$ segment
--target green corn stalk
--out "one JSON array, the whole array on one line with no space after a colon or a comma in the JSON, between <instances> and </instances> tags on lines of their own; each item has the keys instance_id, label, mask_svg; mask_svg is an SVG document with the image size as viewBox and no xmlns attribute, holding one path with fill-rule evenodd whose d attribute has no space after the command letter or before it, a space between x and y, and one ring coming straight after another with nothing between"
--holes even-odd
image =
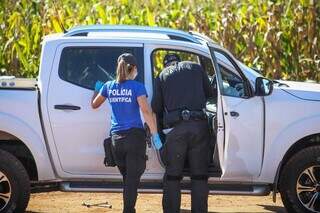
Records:
<instances>
[{"instance_id":1,"label":"green corn stalk","mask_svg":"<svg viewBox=\"0 0 320 213\"><path fill-rule=\"evenodd\" d=\"M0 75L13 75L21 77L36 77L38 73L42 37L52 33L59 33L63 31L59 23L59 16L66 29L79 25L104 24L116 24L143 25L168 27L187 31L191 30L200 32L209 36L232 52L239 59L250 66L261 69L264 75L271 78L279 78L291 80L311 80L320 81L320 1L316 0L158 0L137 0L133 1L123 0L92 0L88 1L78 0L1 0L0 7ZM161 58L164 54L158 54L156 60L161 64ZM161 70L161 65L157 65L156 70Z\"/></svg>"}]
</instances>

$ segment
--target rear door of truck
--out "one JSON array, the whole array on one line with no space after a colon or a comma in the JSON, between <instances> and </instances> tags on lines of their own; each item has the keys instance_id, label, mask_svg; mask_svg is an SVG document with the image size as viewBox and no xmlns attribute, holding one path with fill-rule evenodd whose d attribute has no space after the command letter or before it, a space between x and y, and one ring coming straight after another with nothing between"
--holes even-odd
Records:
<instances>
[{"instance_id":1,"label":"rear door of truck","mask_svg":"<svg viewBox=\"0 0 320 213\"><path fill-rule=\"evenodd\" d=\"M139 74L137 80L143 82L143 67L143 44L121 43L88 43L80 42L78 43L66 43L58 46L50 76L47 98L47 109L50 120L51 129L63 174L61 176L68 174L76 177L79 175L94 175L119 174L118 170L114 167L110 167L106 168L103 163L104 155L103 142L105 138L109 136L110 126L110 107L107 101L98 109L92 109L91 103L95 82L98 80L106 82L115 78L117 59L119 55L125 52L133 53L137 57L138 61Z\"/></svg>"}]
</instances>

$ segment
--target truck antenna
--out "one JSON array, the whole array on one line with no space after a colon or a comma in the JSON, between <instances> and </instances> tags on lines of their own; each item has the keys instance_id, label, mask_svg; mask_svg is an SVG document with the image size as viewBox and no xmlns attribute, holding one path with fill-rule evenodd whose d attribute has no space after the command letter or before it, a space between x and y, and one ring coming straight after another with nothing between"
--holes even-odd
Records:
<instances>
[{"instance_id":1,"label":"truck antenna","mask_svg":"<svg viewBox=\"0 0 320 213\"><path fill-rule=\"evenodd\" d=\"M58 22L60 26L64 33L67 33L68 32L65 28L62 22L56 6L56 1L55 0L51 0L53 1L53 5L58 21Z\"/></svg>"}]
</instances>

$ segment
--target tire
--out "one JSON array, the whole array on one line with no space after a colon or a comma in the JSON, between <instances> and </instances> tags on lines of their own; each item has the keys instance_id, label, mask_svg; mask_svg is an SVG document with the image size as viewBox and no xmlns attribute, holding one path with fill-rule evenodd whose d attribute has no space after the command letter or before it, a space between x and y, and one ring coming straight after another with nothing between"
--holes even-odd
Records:
<instances>
[{"instance_id":1,"label":"tire","mask_svg":"<svg viewBox=\"0 0 320 213\"><path fill-rule=\"evenodd\" d=\"M288 162L284 166L280 177L279 188L282 200L285 207L289 213L299 213L320 212L320 146L313 146L304 149L300 151L290 158Z\"/></svg>"},{"instance_id":2,"label":"tire","mask_svg":"<svg viewBox=\"0 0 320 213\"><path fill-rule=\"evenodd\" d=\"M0 150L0 213L19 213L24 212L28 204L30 196L30 182L29 177L25 169L19 160L11 154L5 151Z\"/></svg>"}]
</instances>

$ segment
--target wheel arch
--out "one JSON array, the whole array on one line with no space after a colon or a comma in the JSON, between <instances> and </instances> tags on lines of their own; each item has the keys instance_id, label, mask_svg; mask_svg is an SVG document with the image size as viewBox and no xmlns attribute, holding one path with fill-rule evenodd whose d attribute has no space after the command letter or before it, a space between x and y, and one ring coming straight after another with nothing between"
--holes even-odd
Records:
<instances>
[{"instance_id":1,"label":"wheel arch","mask_svg":"<svg viewBox=\"0 0 320 213\"><path fill-rule=\"evenodd\" d=\"M29 149L25 144L25 143L18 138L6 132L2 131L0 131L0 149L6 151L11 154L19 160L22 164L26 170L28 174L31 181L38 181L38 172L36 164L34 157Z\"/></svg>"},{"instance_id":2,"label":"wheel arch","mask_svg":"<svg viewBox=\"0 0 320 213\"><path fill-rule=\"evenodd\" d=\"M55 179L55 176L53 170L45 144L44 137L43 139L41 128L37 129L36 126L31 126L26 123L22 120L11 115L0 113L0 133L0 148L3 146L5 151L12 150L12 148L7 148L11 146L17 145L24 149L26 154L27 152L31 156L34 161L37 173L37 180L41 181L44 180L51 180Z\"/></svg>"},{"instance_id":3,"label":"wheel arch","mask_svg":"<svg viewBox=\"0 0 320 213\"><path fill-rule=\"evenodd\" d=\"M315 125L320 122L320 115L318 116L308 116L308 117L299 119L294 122L292 122L288 125L269 133L267 131L266 140L266 147L265 151L264 160L261 173L257 180L262 182L275 183L283 165L292 155L296 153L303 148L313 144L318 143L315 139L320 134L320 130L319 125Z\"/></svg>"},{"instance_id":4,"label":"wheel arch","mask_svg":"<svg viewBox=\"0 0 320 213\"><path fill-rule=\"evenodd\" d=\"M300 139L291 145L284 155L277 168L277 170L274 178L272 190L273 198L273 202L276 202L276 193L279 191L280 179L283 169L286 164L291 158L292 157L301 150L305 149L305 148L314 146L319 145L320 145L320 133L316 133L304 137Z\"/></svg>"},{"instance_id":5,"label":"wheel arch","mask_svg":"<svg viewBox=\"0 0 320 213\"><path fill-rule=\"evenodd\" d=\"M304 137L297 141L293 144L291 146L287 151L282 159L280 165L279 163L278 174L276 174L280 177L283 170L283 168L290 159L293 156L300 151L308 147L320 145L320 133L316 133L316 134L309 135ZM276 181L277 187L279 184L279 179L281 178L277 178L277 183Z\"/></svg>"}]
</instances>

